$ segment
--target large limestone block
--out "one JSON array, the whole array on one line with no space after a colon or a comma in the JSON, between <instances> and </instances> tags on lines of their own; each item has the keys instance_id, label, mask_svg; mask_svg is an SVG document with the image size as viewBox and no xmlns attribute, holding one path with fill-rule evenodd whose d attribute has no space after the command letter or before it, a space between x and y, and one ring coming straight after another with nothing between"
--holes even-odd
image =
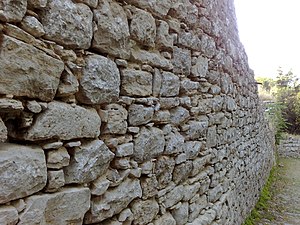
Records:
<instances>
[{"instance_id":1,"label":"large limestone block","mask_svg":"<svg viewBox=\"0 0 300 225\"><path fill-rule=\"evenodd\" d=\"M64 188L60 192L49 194L34 195L25 199L26 207L24 211L20 214L20 218L19 225L27 225L31 224L46 225L51 224L55 225L59 225L82 224L84 215L90 207L90 192L88 188Z\"/></svg>"},{"instance_id":2,"label":"large limestone block","mask_svg":"<svg viewBox=\"0 0 300 225\"><path fill-rule=\"evenodd\" d=\"M80 4L76 4L71 0L48 0L47 6L42 10L41 14L41 21L44 27L46 33L45 38L56 42L67 47L72 48L88 49L90 47L93 33L92 21L93 19L93 13L87 5L79 3Z\"/></svg>"},{"instance_id":3,"label":"large limestone block","mask_svg":"<svg viewBox=\"0 0 300 225\"><path fill-rule=\"evenodd\" d=\"M137 137L134 141L135 145L134 150L134 157L136 161L141 162L145 161L158 156L164 151L165 141L163 133L160 129L153 127L150 128L142 127Z\"/></svg>"},{"instance_id":4,"label":"large limestone block","mask_svg":"<svg viewBox=\"0 0 300 225\"><path fill-rule=\"evenodd\" d=\"M118 186L114 188L107 190L102 196L92 199L91 205L91 209L86 215L85 220L85 224L97 223L102 221L113 216L114 215L119 213L128 206L131 201L137 198L142 196L142 191L139 180L132 180L128 178Z\"/></svg>"},{"instance_id":5,"label":"large limestone block","mask_svg":"<svg viewBox=\"0 0 300 225\"><path fill-rule=\"evenodd\" d=\"M18 220L18 212L16 208L12 206L1 206L0 209L0 224L3 225L13 225L17 224Z\"/></svg>"},{"instance_id":6,"label":"large limestone block","mask_svg":"<svg viewBox=\"0 0 300 225\"><path fill-rule=\"evenodd\" d=\"M100 132L100 128L101 122L100 118L95 109L88 108L84 108L79 106L72 106L69 104L55 101L48 104L48 109L42 113L38 115L34 124L23 136L24 139L33 141L38 140L44 140L52 138L58 138L62 140L68 140L76 138L95 138L99 136Z\"/></svg>"},{"instance_id":7,"label":"large limestone block","mask_svg":"<svg viewBox=\"0 0 300 225\"><path fill-rule=\"evenodd\" d=\"M94 37L92 47L101 52L110 54L114 56L120 57L126 59L130 57L129 44L129 38L130 36L128 23L125 11L123 9L118 3L105 0L99 0L98 7L94 11L94 19L96 24L96 28L94 32Z\"/></svg>"},{"instance_id":8,"label":"large limestone block","mask_svg":"<svg viewBox=\"0 0 300 225\"><path fill-rule=\"evenodd\" d=\"M1 0L0 3L0 21L7 22L17 22L21 21L24 16L26 12L27 4L27 0L21 0L17 1L13 0Z\"/></svg>"},{"instance_id":9,"label":"large limestone block","mask_svg":"<svg viewBox=\"0 0 300 225\"><path fill-rule=\"evenodd\" d=\"M141 10L137 10L134 14L131 21L130 26L130 31L132 38L144 45L149 46L154 46L155 39L156 35L156 27L155 20L151 14L145 11Z\"/></svg>"},{"instance_id":10,"label":"large limestone block","mask_svg":"<svg viewBox=\"0 0 300 225\"><path fill-rule=\"evenodd\" d=\"M104 174L108 167L111 160L113 159L114 155L108 148L103 141L99 140L95 140L75 148L72 156L70 162L69 166L64 168L65 178L66 183L86 183L90 182L94 180L98 177Z\"/></svg>"},{"instance_id":11,"label":"large limestone block","mask_svg":"<svg viewBox=\"0 0 300 225\"><path fill-rule=\"evenodd\" d=\"M4 123L0 117L0 142L5 142L7 138L7 129Z\"/></svg>"},{"instance_id":12,"label":"large limestone block","mask_svg":"<svg viewBox=\"0 0 300 225\"><path fill-rule=\"evenodd\" d=\"M28 146L23 146L14 144L6 143L0 143L0 204L8 202L12 200L20 198L25 197L41 190L46 184L47 179L47 175L46 162L44 153L42 149L38 147Z\"/></svg>"},{"instance_id":13,"label":"large limestone block","mask_svg":"<svg viewBox=\"0 0 300 225\"><path fill-rule=\"evenodd\" d=\"M4 35L0 55L0 94L11 94L17 96L26 96L32 98L38 98L44 101L51 101L54 97L59 84L59 80L65 64L61 61L53 58L42 51L30 45L16 39Z\"/></svg>"},{"instance_id":14,"label":"large limestone block","mask_svg":"<svg viewBox=\"0 0 300 225\"><path fill-rule=\"evenodd\" d=\"M111 60L105 57L98 55L89 55L86 59L86 64L83 70L83 74L80 80L79 91L77 95L77 99L85 104L95 104L110 103L117 100L119 96L120 82L120 74L116 64Z\"/></svg>"}]
</instances>

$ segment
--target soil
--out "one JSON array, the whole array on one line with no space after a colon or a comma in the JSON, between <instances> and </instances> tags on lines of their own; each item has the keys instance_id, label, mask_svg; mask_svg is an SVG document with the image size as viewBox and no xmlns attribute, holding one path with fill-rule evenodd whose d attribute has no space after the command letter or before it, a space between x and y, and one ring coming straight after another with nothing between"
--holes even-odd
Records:
<instances>
[{"instance_id":1,"label":"soil","mask_svg":"<svg viewBox=\"0 0 300 225\"><path fill-rule=\"evenodd\" d=\"M268 203L268 209L264 212L260 212L263 217L256 225L300 225L300 159L292 158L279 158L278 166L278 170L276 174L276 179L272 186L272 190L273 194L272 199Z\"/></svg>"}]
</instances>

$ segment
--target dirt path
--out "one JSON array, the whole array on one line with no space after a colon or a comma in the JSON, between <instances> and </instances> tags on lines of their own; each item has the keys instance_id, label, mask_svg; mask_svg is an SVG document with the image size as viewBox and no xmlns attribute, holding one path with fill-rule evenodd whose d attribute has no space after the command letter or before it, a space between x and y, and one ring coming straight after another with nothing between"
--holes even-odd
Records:
<instances>
[{"instance_id":1,"label":"dirt path","mask_svg":"<svg viewBox=\"0 0 300 225\"><path fill-rule=\"evenodd\" d=\"M280 158L279 160L278 177L275 182L273 186L274 190L274 196L270 201L270 205L268 211L262 213L264 217L257 225L300 225L300 159L290 158Z\"/></svg>"}]
</instances>

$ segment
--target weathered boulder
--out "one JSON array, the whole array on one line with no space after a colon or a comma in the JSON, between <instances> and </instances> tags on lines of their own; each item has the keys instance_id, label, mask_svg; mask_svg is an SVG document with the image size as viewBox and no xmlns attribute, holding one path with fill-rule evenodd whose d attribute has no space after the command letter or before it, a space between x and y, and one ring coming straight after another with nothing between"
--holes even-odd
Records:
<instances>
[{"instance_id":1,"label":"weathered boulder","mask_svg":"<svg viewBox=\"0 0 300 225\"><path fill-rule=\"evenodd\" d=\"M90 182L94 180L105 173L108 167L111 160L113 159L114 155L108 148L103 141L99 140L94 140L75 148L71 158L70 163L67 167L64 167L65 179L66 183L86 183Z\"/></svg>"},{"instance_id":2,"label":"weathered boulder","mask_svg":"<svg viewBox=\"0 0 300 225\"><path fill-rule=\"evenodd\" d=\"M102 56L96 54L87 56L85 60L86 62L81 79L80 78L79 92L77 95L78 100L85 104L95 104L110 103L117 100L119 96L120 82L120 76L119 71L116 64L112 60Z\"/></svg>"},{"instance_id":3,"label":"weathered boulder","mask_svg":"<svg viewBox=\"0 0 300 225\"><path fill-rule=\"evenodd\" d=\"M151 14L145 11L137 9L132 18L130 25L130 33L133 39L147 46L154 46L155 39L156 35L156 27L155 20Z\"/></svg>"},{"instance_id":4,"label":"weathered boulder","mask_svg":"<svg viewBox=\"0 0 300 225\"><path fill-rule=\"evenodd\" d=\"M72 224L82 224L84 215L90 206L90 192L88 188L65 188L58 192L51 194L46 194L34 195L29 197L25 199L26 204L26 208L20 215L19 225L38 224L44 225L49 224L69 225Z\"/></svg>"},{"instance_id":5,"label":"weathered boulder","mask_svg":"<svg viewBox=\"0 0 300 225\"><path fill-rule=\"evenodd\" d=\"M0 142L5 142L7 138L7 129L4 123L0 117Z\"/></svg>"},{"instance_id":6,"label":"weathered boulder","mask_svg":"<svg viewBox=\"0 0 300 225\"><path fill-rule=\"evenodd\" d=\"M152 94L152 83L153 81L152 74L148 72L130 69L125 69L121 72L122 76L121 93L121 94L125 95L134 96L148 96Z\"/></svg>"},{"instance_id":7,"label":"weathered boulder","mask_svg":"<svg viewBox=\"0 0 300 225\"><path fill-rule=\"evenodd\" d=\"M48 0L47 5L41 12L41 22L43 25L46 33L44 37L48 39L56 42L62 45L70 48L74 48L87 49L90 47L93 34L92 22L93 18L93 13L87 5L81 3L77 4L70 0L61 1L59 0Z\"/></svg>"},{"instance_id":8,"label":"weathered boulder","mask_svg":"<svg viewBox=\"0 0 300 225\"><path fill-rule=\"evenodd\" d=\"M163 133L160 129L153 127L150 128L142 127L137 137L134 141L135 146L134 149L134 157L136 161L141 162L145 161L158 156L164 151L165 141Z\"/></svg>"},{"instance_id":9,"label":"weathered boulder","mask_svg":"<svg viewBox=\"0 0 300 225\"><path fill-rule=\"evenodd\" d=\"M102 221L113 216L114 215L119 213L128 206L131 201L138 197L142 197L142 190L140 184L138 180L133 180L128 178L118 186L114 188L107 190L102 196L92 199L90 211L86 214L85 219L85 224L97 223Z\"/></svg>"},{"instance_id":10,"label":"weathered boulder","mask_svg":"<svg viewBox=\"0 0 300 225\"><path fill-rule=\"evenodd\" d=\"M134 219L133 222L133 224L137 224L142 225L150 223L156 216L158 214L159 210L159 206L157 202L153 199L142 201L144 200L137 200L131 204L131 207Z\"/></svg>"},{"instance_id":11,"label":"weathered boulder","mask_svg":"<svg viewBox=\"0 0 300 225\"><path fill-rule=\"evenodd\" d=\"M24 96L32 98L38 98L44 101L50 101L54 98L59 82L60 77L65 65L62 61L53 58L42 51L30 45L16 39L4 35L3 37L2 48L0 54L0 80L2 81L0 84L0 94L11 94L17 96Z\"/></svg>"},{"instance_id":12,"label":"weathered boulder","mask_svg":"<svg viewBox=\"0 0 300 225\"><path fill-rule=\"evenodd\" d=\"M6 143L0 143L0 204L1 204L20 198L25 197L41 190L46 185L47 177L47 173L45 156L43 151L41 148L33 146L23 146L14 144Z\"/></svg>"},{"instance_id":13,"label":"weathered boulder","mask_svg":"<svg viewBox=\"0 0 300 225\"><path fill-rule=\"evenodd\" d=\"M15 0L2 0L0 3L0 21L7 22L17 22L21 21L24 16L26 12L27 6L27 0L13 1Z\"/></svg>"},{"instance_id":14,"label":"weathered boulder","mask_svg":"<svg viewBox=\"0 0 300 225\"><path fill-rule=\"evenodd\" d=\"M126 14L124 10L118 3L106 0L99 0L98 7L94 11L94 20L96 24L96 28L94 32L94 37L92 45L93 48L101 52L111 54L111 55L127 59L130 57L129 44L129 38L130 36L128 23Z\"/></svg>"},{"instance_id":15,"label":"weathered boulder","mask_svg":"<svg viewBox=\"0 0 300 225\"><path fill-rule=\"evenodd\" d=\"M35 122L33 126L28 129L22 136L23 139L32 141L37 140L44 140L52 138L58 138L62 140L68 140L76 138L94 138L98 137L100 133L100 129L101 121L95 109L85 108L78 106L72 106L68 104L60 102L55 101L48 104L48 109L38 115Z\"/></svg>"},{"instance_id":16,"label":"weathered boulder","mask_svg":"<svg viewBox=\"0 0 300 225\"><path fill-rule=\"evenodd\" d=\"M0 224L5 225L13 225L17 224L18 220L18 212L16 208L12 206L0 206Z\"/></svg>"}]
</instances>

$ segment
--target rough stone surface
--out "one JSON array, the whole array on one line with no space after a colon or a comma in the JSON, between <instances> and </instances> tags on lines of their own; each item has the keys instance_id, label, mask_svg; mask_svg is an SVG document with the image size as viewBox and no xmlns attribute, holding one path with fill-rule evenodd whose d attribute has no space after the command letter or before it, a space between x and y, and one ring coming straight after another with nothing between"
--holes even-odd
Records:
<instances>
[{"instance_id":1,"label":"rough stone surface","mask_svg":"<svg viewBox=\"0 0 300 225\"><path fill-rule=\"evenodd\" d=\"M128 112L128 117L129 125L133 126L137 126L141 125L146 124L152 120L154 113L154 108L150 107L144 107L143 105L133 104L129 107Z\"/></svg>"},{"instance_id":2,"label":"rough stone surface","mask_svg":"<svg viewBox=\"0 0 300 225\"><path fill-rule=\"evenodd\" d=\"M60 170L56 171L48 171L47 173L48 179L46 187L46 191L49 192L54 192L59 190L59 188L63 187L65 184L64 174L63 170Z\"/></svg>"},{"instance_id":3,"label":"rough stone surface","mask_svg":"<svg viewBox=\"0 0 300 225\"><path fill-rule=\"evenodd\" d=\"M129 38L130 34L126 14L123 8L117 3L106 0L99 0L98 7L94 11L94 19L96 24L96 28L94 32L94 37L92 47L101 52L107 53L116 56L127 59L130 55L129 48Z\"/></svg>"},{"instance_id":4,"label":"rough stone surface","mask_svg":"<svg viewBox=\"0 0 300 225\"><path fill-rule=\"evenodd\" d=\"M35 124L25 133L23 138L27 140L43 140L55 137L59 138L62 140L71 140L69 139L84 137L93 138L97 137L100 133L100 125L101 123L100 118L97 113L94 109L89 109L78 106L73 107L68 104L60 102L52 102L48 104L48 109L41 114L39 116L36 120Z\"/></svg>"},{"instance_id":5,"label":"rough stone surface","mask_svg":"<svg viewBox=\"0 0 300 225\"><path fill-rule=\"evenodd\" d=\"M62 1L56 0L47 0L47 6L42 10L41 17L41 23L43 24L45 32L45 37L50 40L54 41L60 44L69 48L76 48L87 49L91 46L92 34L93 34L92 25L93 14L89 7L83 4L76 4L69 0ZM63 32L61 32L63 28Z\"/></svg>"},{"instance_id":6,"label":"rough stone surface","mask_svg":"<svg viewBox=\"0 0 300 225\"><path fill-rule=\"evenodd\" d=\"M102 121L105 122L103 133L118 134L125 134L127 130L127 121L128 113L124 107L120 105L116 104L110 104L105 107L105 109L100 112L100 116Z\"/></svg>"},{"instance_id":7,"label":"rough stone surface","mask_svg":"<svg viewBox=\"0 0 300 225\"><path fill-rule=\"evenodd\" d=\"M0 4L0 20L4 22L17 22L21 21L24 16L26 12L27 2L26 0L16 1L18 2L11 0L2 0Z\"/></svg>"},{"instance_id":8,"label":"rough stone surface","mask_svg":"<svg viewBox=\"0 0 300 225\"><path fill-rule=\"evenodd\" d=\"M14 144L6 143L0 143L0 181L1 185L0 190L0 202L1 204L20 198L28 196L32 194L41 190L46 184L47 178L45 157L41 148L32 146L23 146Z\"/></svg>"},{"instance_id":9,"label":"rough stone surface","mask_svg":"<svg viewBox=\"0 0 300 225\"><path fill-rule=\"evenodd\" d=\"M45 33L43 26L35 17L31 16L26 16L22 21L21 23L21 27L26 31L32 35L36 37L40 37L44 35Z\"/></svg>"},{"instance_id":10,"label":"rough stone surface","mask_svg":"<svg viewBox=\"0 0 300 225\"><path fill-rule=\"evenodd\" d=\"M0 117L0 142L5 142L7 139L7 129L4 123Z\"/></svg>"},{"instance_id":11,"label":"rough stone surface","mask_svg":"<svg viewBox=\"0 0 300 225\"><path fill-rule=\"evenodd\" d=\"M155 20L151 14L145 11L141 10L137 10L134 14L131 21L130 26L130 33L132 37L132 38L136 40L142 44L149 46L154 46L155 39L156 35L156 27Z\"/></svg>"},{"instance_id":12,"label":"rough stone surface","mask_svg":"<svg viewBox=\"0 0 300 225\"><path fill-rule=\"evenodd\" d=\"M18 220L18 212L16 208L12 206L1 206L0 209L0 224L7 225L13 225L17 224Z\"/></svg>"},{"instance_id":13,"label":"rough stone surface","mask_svg":"<svg viewBox=\"0 0 300 225\"><path fill-rule=\"evenodd\" d=\"M146 200L144 201L140 200L136 200L131 206L134 219L133 224L140 224L142 225L147 224L153 220L155 218L159 211L159 207L158 203L154 200Z\"/></svg>"},{"instance_id":14,"label":"rough stone surface","mask_svg":"<svg viewBox=\"0 0 300 225\"><path fill-rule=\"evenodd\" d=\"M128 69L124 70L122 70L122 79L121 90L121 94L131 96L148 96L152 94L152 74L148 72L136 70Z\"/></svg>"},{"instance_id":15,"label":"rough stone surface","mask_svg":"<svg viewBox=\"0 0 300 225\"><path fill-rule=\"evenodd\" d=\"M80 78L80 83L79 88L80 92L78 93L77 98L82 102L86 104L96 104L109 103L116 100L119 96L120 76L119 71L115 63L111 60L105 57L98 55L91 55L86 58L86 65L83 70L83 74L81 80Z\"/></svg>"},{"instance_id":16,"label":"rough stone surface","mask_svg":"<svg viewBox=\"0 0 300 225\"><path fill-rule=\"evenodd\" d=\"M173 52L174 56L173 63L174 67L173 72L181 74L189 75L190 74L191 66L191 54L190 50L175 47L173 48L174 54Z\"/></svg>"},{"instance_id":17,"label":"rough stone surface","mask_svg":"<svg viewBox=\"0 0 300 225\"><path fill-rule=\"evenodd\" d=\"M68 166L64 168L65 177L66 183L86 183L90 182L94 180L98 177L104 174L108 167L110 162L113 158L114 154L110 151L103 141L95 140L91 142L80 146L75 148L69 164Z\"/></svg>"},{"instance_id":18,"label":"rough stone surface","mask_svg":"<svg viewBox=\"0 0 300 225\"><path fill-rule=\"evenodd\" d=\"M179 94L180 84L179 77L172 73L168 72L163 72L162 75L162 82L160 92L160 96L165 97L169 97L176 96Z\"/></svg>"},{"instance_id":19,"label":"rough stone surface","mask_svg":"<svg viewBox=\"0 0 300 225\"><path fill-rule=\"evenodd\" d=\"M69 165L70 157L68 153L66 148L64 147L60 147L59 149L55 150L51 150L47 151L46 155L47 157L47 168L58 169L60 169L64 167Z\"/></svg>"},{"instance_id":20,"label":"rough stone surface","mask_svg":"<svg viewBox=\"0 0 300 225\"><path fill-rule=\"evenodd\" d=\"M50 224L48 223L56 224L67 225L71 223L76 224L82 224L83 219L84 215L89 208L90 204L90 192L88 188L63 188L60 192L49 194L34 195L25 199L26 204L26 208L20 215L20 220L18 224L22 225L33 224Z\"/></svg>"},{"instance_id":21,"label":"rough stone surface","mask_svg":"<svg viewBox=\"0 0 300 225\"><path fill-rule=\"evenodd\" d=\"M163 152L165 144L165 140L163 134L163 133L160 129L153 127L150 128L142 127L138 136L135 140L134 154L134 158L139 162L141 162L150 159L159 155Z\"/></svg>"},{"instance_id":22,"label":"rough stone surface","mask_svg":"<svg viewBox=\"0 0 300 225\"><path fill-rule=\"evenodd\" d=\"M107 192L101 197L92 199L91 206L90 210L86 216L85 221L87 224L99 222L116 214L121 212L125 208L126 208L131 201L136 198L142 196L142 191L138 180L127 179L117 187Z\"/></svg>"},{"instance_id":23,"label":"rough stone surface","mask_svg":"<svg viewBox=\"0 0 300 225\"><path fill-rule=\"evenodd\" d=\"M13 38L4 35L2 42L2 49L0 53L0 68L1 66L0 79L5 82L0 82L0 94L12 94L16 96L26 96L32 98L38 98L45 101L49 101L54 98L59 82L60 77L64 67L62 61L53 58L42 51L28 44Z\"/></svg>"}]
</instances>

